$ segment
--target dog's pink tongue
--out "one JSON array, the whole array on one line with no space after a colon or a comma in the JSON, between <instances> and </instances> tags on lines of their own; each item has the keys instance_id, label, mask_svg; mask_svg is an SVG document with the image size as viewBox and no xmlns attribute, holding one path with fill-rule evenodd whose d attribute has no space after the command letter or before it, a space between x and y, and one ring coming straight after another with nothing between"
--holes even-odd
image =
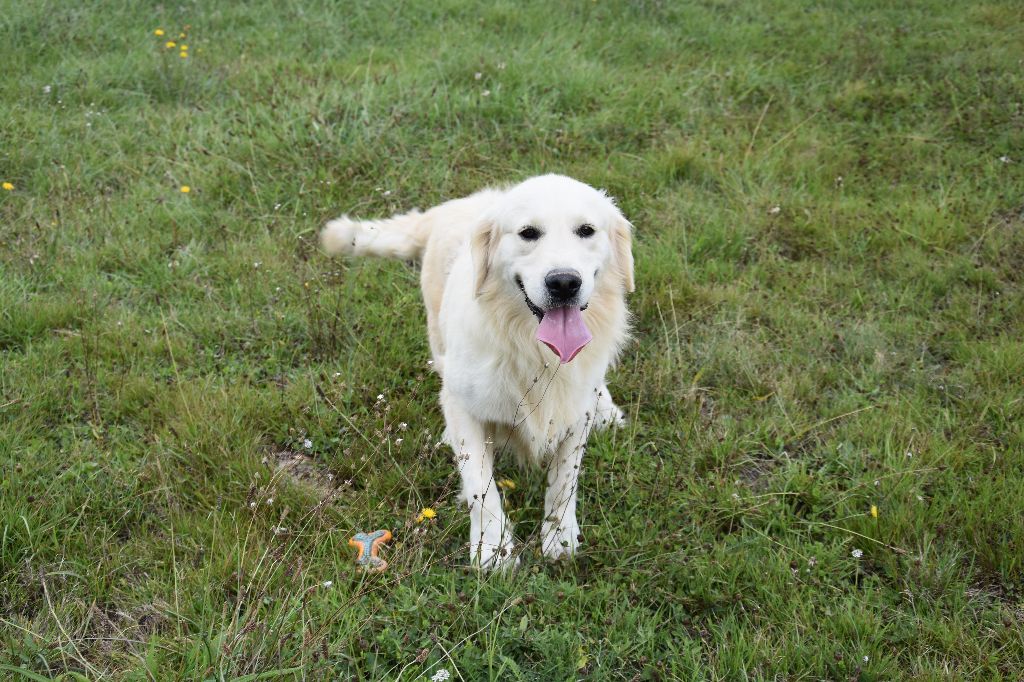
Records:
<instances>
[{"instance_id":1,"label":"dog's pink tongue","mask_svg":"<svg viewBox=\"0 0 1024 682\"><path fill-rule=\"evenodd\" d=\"M570 362L593 338L584 321L580 308L575 306L554 308L545 312L537 331L536 338L548 346L559 357L562 364Z\"/></svg>"}]
</instances>

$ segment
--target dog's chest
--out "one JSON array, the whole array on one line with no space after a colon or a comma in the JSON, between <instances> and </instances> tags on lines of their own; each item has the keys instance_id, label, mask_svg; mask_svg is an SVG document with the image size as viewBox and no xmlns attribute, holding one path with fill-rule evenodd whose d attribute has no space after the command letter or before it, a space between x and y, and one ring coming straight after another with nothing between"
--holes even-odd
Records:
<instances>
[{"instance_id":1,"label":"dog's chest","mask_svg":"<svg viewBox=\"0 0 1024 682\"><path fill-rule=\"evenodd\" d=\"M479 369L469 372L447 372L445 378L446 384L474 417L493 426L495 446L499 449L508 444L537 463L566 438L584 438L586 415L592 411L596 387L575 368L547 363L547 367L540 363L535 371L527 366L492 365L489 371Z\"/></svg>"}]
</instances>

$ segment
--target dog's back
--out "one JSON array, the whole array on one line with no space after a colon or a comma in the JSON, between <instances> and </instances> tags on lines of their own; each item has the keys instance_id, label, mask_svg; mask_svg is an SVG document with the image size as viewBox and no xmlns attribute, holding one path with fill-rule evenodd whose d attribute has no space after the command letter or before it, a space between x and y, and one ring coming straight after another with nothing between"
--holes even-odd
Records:
<instances>
[{"instance_id":1,"label":"dog's back","mask_svg":"<svg viewBox=\"0 0 1024 682\"><path fill-rule=\"evenodd\" d=\"M428 333L434 361L434 368L440 375L443 371L444 343L437 322L451 264L461 248L467 248L469 236L491 204L504 193L501 189L484 189L467 197L451 200L423 212L416 210L379 220L365 220L353 219L345 215L326 224L320 235L321 243L325 251L330 254L363 255L421 261L421 286L428 319Z\"/></svg>"}]
</instances>

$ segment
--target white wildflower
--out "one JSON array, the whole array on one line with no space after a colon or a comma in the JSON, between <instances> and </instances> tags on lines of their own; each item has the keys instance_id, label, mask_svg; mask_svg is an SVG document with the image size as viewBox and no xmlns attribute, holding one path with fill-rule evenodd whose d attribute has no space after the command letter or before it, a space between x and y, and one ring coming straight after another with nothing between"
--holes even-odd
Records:
<instances>
[{"instance_id":1,"label":"white wildflower","mask_svg":"<svg viewBox=\"0 0 1024 682\"><path fill-rule=\"evenodd\" d=\"M431 682L443 682L447 681L450 677L450 672L445 669L439 669L431 678Z\"/></svg>"},{"instance_id":2,"label":"white wildflower","mask_svg":"<svg viewBox=\"0 0 1024 682\"><path fill-rule=\"evenodd\" d=\"M303 444L304 448L308 450L312 449L313 445L313 444L311 440L307 438L308 439L304 439Z\"/></svg>"},{"instance_id":3,"label":"white wildflower","mask_svg":"<svg viewBox=\"0 0 1024 682\"><path fill-rule=\"evenodd\" d=\"M851 557L858 559L862 557L864 552L860 549L854 549L851 553Z\"/></svg>"}]
</instances>

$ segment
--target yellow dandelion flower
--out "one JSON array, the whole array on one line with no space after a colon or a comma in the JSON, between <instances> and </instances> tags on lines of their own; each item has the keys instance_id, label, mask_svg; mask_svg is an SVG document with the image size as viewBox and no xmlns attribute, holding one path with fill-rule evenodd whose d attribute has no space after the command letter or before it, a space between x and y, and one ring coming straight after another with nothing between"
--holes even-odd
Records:
<instances>
[{"instance_id":1,"label":"yellow dandelion flower","mask_svg":"<svg viewBox=\"0 0 1024 682\"><path fill-rule=\"evenodd\" d=\"M186 36L187 35L183 32L179 34L179 38L182 39L184 39Z\"/></svg>"},{"instance_id":2,"label":"yellow dandelion flower","mask_svg":"<svg viewBox=\"0 0 1024 682\"><path fill-rule=\"evenodd\" d=\"M183 51L179 53L180 58L184 59L188 57L188 53Z\"/></svg>"},{"instance_id":3,"label":"yellow dandelion flower","mask_svg":"<svg viewBox=\"0 0 1024 682\"><path fill-rule=\"evenodd\" d=\"M516 484L512 479L505 478L497 482L498 487L502 489L509 490L516 490Z\"/></svg>"},{"instance_id":4,"label":"yellow dandelion flower","mask_svg":"<svg viewBox=\"0 0 1024 682\"><path fill-rule=\"evenodd\" d=\"M1 186L6 191L11 191L14 189L14 185L12 183L8 182L3 182Z\"/></svg>"},{"instance_id":5,"label":"yellow dandelion flower","mask_svg":"<svg viewBox=\"0 0 1024 682\"><path fill-rule=\"evenodd\" d=\"M187 51L188 49L188 45L186 44L182 44L179 49L183 51Z\"/></svg>"},{"instance_id":6,"label":"yellow dandelion flower","mask_svg":"<svg viewBox=\"0 0 1024 682\"><path fill-rule=\"evenodd\" d=\"M433 508L427 507L422 509L416 520L419 524L426 520L434 519L436 516L436 512Z\"/></svg>"},{"instance_id":7,"label":"yellow dandelion flower","mask_svg":"<svg viewBox=\"0 0 1024 682\"><path fill-rule=\"evenodd\" d=\"M878 518L878 507L875 505L871 505L870 509L870 513L873 518Z\"/></svg>"},{"instance_id":8,"label":"yellow dandelion flower","mask_svg":"<svg viewBox=\"0 0 1024 682\"><path fill-rule=\"evenodd\" d=\"M167 41L164 46L168 49L174 48L177 44L173 41Z\"/></svg>"},{"instance_id":9,"label":"yellow dandelion flower","mask_svg":"<svg viewBox=\"0 0 1024 682\"><path fill-rule=\"evenodd\" d=\"M153 31L155 36L160 37L164 35L165 33L163 29L159 28L158 28Z\"/></svg>"},{"instance_id":10,"label":"yellow dandelion flower","mask_svg":"<svg viewBox=\"0 0 1024 682\"><path fill-rule=\"evenodd\" d=\"M179 188L181 192L186 194L190 192L191 190L190 186L186 185L184 185Z\"/></svg>"}]
</instances>

